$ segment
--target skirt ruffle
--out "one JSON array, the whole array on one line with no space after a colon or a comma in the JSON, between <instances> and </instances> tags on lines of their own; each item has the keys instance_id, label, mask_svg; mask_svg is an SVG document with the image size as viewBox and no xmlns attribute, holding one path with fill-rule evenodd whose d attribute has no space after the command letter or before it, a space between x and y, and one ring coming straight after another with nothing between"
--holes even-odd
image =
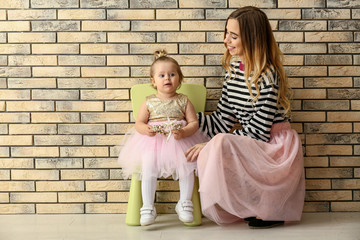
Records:
<instances>
[{"instance_id":1,"label":"skirt ruffle","mask_svg":"<svg viewBox=\"0 0 360 240\"><path fill-rule=\"evenodd\" d=\"M270 142L259 141L248 137L229 134L218 134L203 148L198 158L198 172L199 176L201 204L204 215L218 224L228 224L253 215L264 220L273 220L296 221L300 220L303 208L305 191L303 158L301 141L296 131L290 128L290 123L277 123L272 128Z\"/></svg>"},{"instance_id":2,"label":"skirt ruffle","mask_svg":"<svg viewBox=\"0 0 360 240\"><path fill-rule=\"evenodd\" d=\"M195 171L197 167L196 162L189 162L186 160L185 153L189 148L196 144L204 142L209 140L199 131L189 137L178 140L176 140L172 135L168 140L166 135L158 134L152 137L138 133L133 127L125 136L120 147L120 152L118 162L122 168L122 174L125 179L130 178L133 173L137 174L139 179L156 177L159 178L161 177L166 178L171 176L175 180L187 176ZM157 125L163 122L152 122L148 125ZM177 121L183 126L187 125L185 121Z\"/></svg>"}]
</instances>

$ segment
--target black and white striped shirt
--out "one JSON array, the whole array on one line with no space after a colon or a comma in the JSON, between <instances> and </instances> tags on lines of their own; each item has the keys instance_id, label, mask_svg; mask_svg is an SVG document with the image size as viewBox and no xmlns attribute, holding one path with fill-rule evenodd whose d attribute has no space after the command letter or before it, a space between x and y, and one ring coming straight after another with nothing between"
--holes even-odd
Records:
<instances>
[{"instance_id":1,"label":"black and white striped shirt","mask_svg":"<svg viewBox=\"0 0 360 240\"><path fill-rule=\"evenodd\" d=\"M278 87L278 77L275 69L269 69L262 77L259 83L260 94L257 101L251 101L252 98L250 94L244 78L244 71L239 69L240 62L236 62L232 64L234 70L230 76L226 74L221 96L216 110L210 115L198 114L200 130L204 132L209 136L212 137L219 133L227 133L233 128L234 124L238 122L242 125L242 129L237 129L232 133L237 135L248 136L255 139L267 142L270 138L270 131L273 123L277 123L286 120L284 114L284 109L276 107ZM253 96L258 95L254 84L252 90Z\"/></svg>"}]
</instances>

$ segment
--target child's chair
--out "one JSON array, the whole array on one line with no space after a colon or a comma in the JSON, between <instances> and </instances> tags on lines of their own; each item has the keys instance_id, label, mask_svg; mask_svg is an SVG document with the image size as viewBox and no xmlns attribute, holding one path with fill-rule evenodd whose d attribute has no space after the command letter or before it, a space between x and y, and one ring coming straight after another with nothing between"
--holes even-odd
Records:
<instances>
[{"instance_id":1,"label":"child's chair","mask_svg":"<svg viewBox=\"0 0 360 240\"><path fill-rule=\"evenodd\" d=\"M142 207L141 182L135 173L132 176L129 197L126 216L126 224L133 226L140 226L140 208ZM194 106L196 112L202 112L205 110L206 94L206 89L204 86L196 84L189 84L183 83L180 88L177 92L187 95L190 100ZM131 98L134 118L136 118L138 111L146 96L157 93L151 84L139 84L131 87ZM183 223L187 226L196 226L201 225L202 217L199 193L198 190L199 186L198 179L196 176L195 180L192 199L194 210L193 212L194 220L192 223Z\"/></svg>"}]
</instances>

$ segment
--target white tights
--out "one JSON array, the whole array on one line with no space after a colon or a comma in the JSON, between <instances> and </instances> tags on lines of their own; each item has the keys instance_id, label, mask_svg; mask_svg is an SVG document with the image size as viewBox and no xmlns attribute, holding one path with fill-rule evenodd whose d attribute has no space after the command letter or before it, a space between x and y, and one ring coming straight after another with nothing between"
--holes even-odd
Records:
<instances>
[{"instance_id":1,"label":"white tights","mask_svg":"<svg viewBox=\"0 0 360 240\"><path fill-rule=\"evenodd\" d=\"M143 206L153 206L154 204L156 188L157 179L156 177L144 178L144 175L141 183ZM192 173L187 176L188 177L181 178L179 179L180 197L180 201L189 200L191 200L193 191L194 181L194 174Z\"/></svg>"}]
</instances>

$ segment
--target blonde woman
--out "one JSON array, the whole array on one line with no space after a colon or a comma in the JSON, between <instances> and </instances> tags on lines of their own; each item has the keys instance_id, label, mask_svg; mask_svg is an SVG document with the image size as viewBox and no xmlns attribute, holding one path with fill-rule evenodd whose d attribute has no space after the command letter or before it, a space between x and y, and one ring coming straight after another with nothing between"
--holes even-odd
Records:
<instances>
[{"instance_id":1,"label":"blonde woman","mask_svg":"<svg viewBox=\"0 0 360 240\"><path fill-rule=\"evenodd\" d=\"M200 130L212 138L209 142L195 145L186 152L188 161L194 161L197 157L201 202L204 215L219 224L226 224L245 219L251 228L266 228L284 224L284 221L300 221L303 207L305 190L302 147L298 134L289 125L290 104L288 98L289 89L287 79L281 61L281 53L274 38L267 16L260 9L253 7L243 7L231 13L226 22L224 41L226 49L223 59L223 65L227 71L221 97L216 110L210 115L198 114ZM242 128L229 133L233 127L235 123L240 123ZM230 63L233 56L241 60Z\"/></svg>"}]
</instances>

